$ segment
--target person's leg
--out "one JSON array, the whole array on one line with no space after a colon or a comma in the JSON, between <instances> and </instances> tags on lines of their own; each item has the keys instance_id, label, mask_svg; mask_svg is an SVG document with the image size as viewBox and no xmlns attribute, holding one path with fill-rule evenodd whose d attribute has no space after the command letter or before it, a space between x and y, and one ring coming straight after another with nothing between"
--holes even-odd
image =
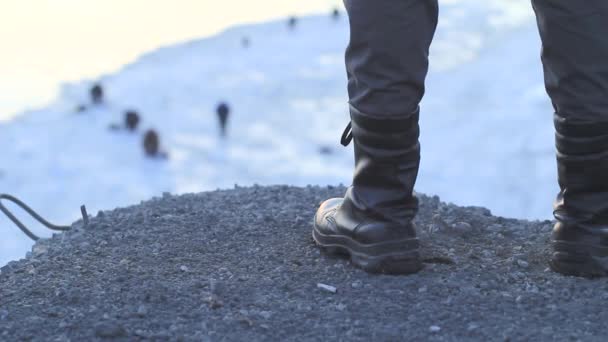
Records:
<instances>
[{"instance_id":1,"label":"person's leg","mask_svg":"<svg viewBox=\"0 0 608 342\"><path fill-rule=\"evenodd\" d=\"M554 121L556 130L557 162L560 191L554 206L554 212L557 222L552 235L553 254L550 264L554 270L565 274L587 276L608 276L608 19L608 1L602 0L574 1L570 0L532 0L543 45L542 59L544 67L546 88L555 109Z\"/></svg>"},{"instance_id":2,"label":"person's leg","mask_svg":"<svg viewBox=\"0 0 608 342\"><path fill-rule=\"evenodd\" d=\"M428 53L437 23L438 9L437 0L344 0L350 23L350 41L346 53L346 64L350 104L359 111L378 118L404 118L416 111L424 93L424 83L428 68Z\"/></svg>"},{"instance_id":3,"label":"person's leg","mask_svg":"<svg viewBox=\"0 0 608 342\"><path fill-rule=\"evenodd\" d=\"M315 217L313 237L318 244L330 252L345 252L350 254L352 262L370 272L399 273L410 273L418 271L421 267L416 236L412 220L417 211L417 201L412 192L418 172L420 156L418 117L418 106L424 92L424 83L428 68L428 53L437 23L438 9L437 0L346 0L345 4L350 20L351 36L346 55L352 134L343 136L343 144L348 145L351 136L354 140L355 168L352 185L343 199L331 199L322 204Z\"/></svg>"}]
</instances>

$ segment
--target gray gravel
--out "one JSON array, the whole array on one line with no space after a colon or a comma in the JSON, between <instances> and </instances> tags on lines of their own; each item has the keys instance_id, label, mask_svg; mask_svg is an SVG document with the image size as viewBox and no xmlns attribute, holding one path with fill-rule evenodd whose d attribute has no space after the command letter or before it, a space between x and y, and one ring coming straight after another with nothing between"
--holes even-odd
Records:
<instances>
[{"instance_id":1,"label":"gray gravel","mask_svg":"<svg viewBox=\"0 0 608 342\"><path fill-rule=\"evenodd\" d=\"M0 274L0 341L27 340L48 341L112 339L193 340L355 340L370 341L403 340L460 341L464 340L529 341L571 340L604 341L608 336L608 281L581 279L556 275L547 269L547 244L552 222L531 222L495 217L484 208L464 208L442 203L436 197L421 196L421 208L418 223L426 266L419 274L408 276L370 275L352 267L343 259L326 257L318 251L311 239L312 216L319 202L331 196L340 196L346 191L343 187L305 188L279 186L243 188L178 196L164 195L136 206L101 212L85 228L79 220L71 231L37 243L29 257L2 267Z\"/></svg>"}]
</instances>

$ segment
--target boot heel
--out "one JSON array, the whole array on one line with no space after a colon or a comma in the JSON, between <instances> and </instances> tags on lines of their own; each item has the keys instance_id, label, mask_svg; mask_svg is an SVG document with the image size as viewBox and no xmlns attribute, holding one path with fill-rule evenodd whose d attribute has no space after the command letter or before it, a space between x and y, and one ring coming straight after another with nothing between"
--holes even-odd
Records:
<instances>
[{"instance_id":1,"label":"boot heel","mask_svg":"<svg viewBox=\"0 0 608 342\"><path fill-rule=\"evenodd\" d=\"M608 276L608 256L603 253L593 253L596 251L605 249L606 248L577 243L573 243L564 241L554 240L552 244L554 252L550 261L550 267L555 271L567 275L590 278L603 277Z\"/></svg>"}]
</instances>

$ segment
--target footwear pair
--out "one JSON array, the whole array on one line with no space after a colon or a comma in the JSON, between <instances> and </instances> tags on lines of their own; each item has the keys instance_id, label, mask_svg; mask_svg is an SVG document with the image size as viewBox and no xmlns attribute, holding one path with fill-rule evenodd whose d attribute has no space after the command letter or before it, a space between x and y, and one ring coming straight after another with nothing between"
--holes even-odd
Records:
<instances>
[{"instance_id":1,"label":"footwear pair","mask_svg":"<svg viewBox=\"0 0 608 342\"><path fill-rule=\"evenodd\" d=\"M313 238L318 245L329 253L348 255L354 265L371 273L405 274L414 273L422 269L418 240L412 221L417 212L418 206L413 190L419 167L420 157L418 111L398 118L370 116L351 107L351 122L342 137L342 144L346 146L354 139L355 167L352 186L348 188L344 198L333 198L322 203L314 218ZM558 221L552 235L553 254L549 263L552 269L563 274L587 277L608 276L608 154L603 152L608 151L608 124L604 127L589 124L569 123L557 116L555 120L559 182L561 190L555 205L555 216Z\"/></svg>"}]
</instances>

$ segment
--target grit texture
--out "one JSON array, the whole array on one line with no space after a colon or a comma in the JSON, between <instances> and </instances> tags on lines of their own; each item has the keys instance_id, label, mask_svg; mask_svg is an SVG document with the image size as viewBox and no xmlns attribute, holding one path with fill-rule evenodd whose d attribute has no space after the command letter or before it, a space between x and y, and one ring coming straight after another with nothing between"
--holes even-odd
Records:
<instances>
[{"instance_id":1,"label":"grit texture","mask_svg":"<svg viewBox=\"0 0 608 342\"><path fill-rule=\"evenodd\" d=\"M608 281L559 276L547 269L550 222L531 222L495 217L486 209L474 207L463 208L440 202L439 198L420 195L421 207L417 222L426 267L420 273L408 276L371 275L352 267L346 259L327 257L316 248L311 237L312 216L319 203L328 197L344 195L344 187L298 187L279 186L242 188L178 196L166 195L131 207L98 213L86 227L81 220L73 224L71 231L37 243L28 257L0 269L0 340L69 341L116 340L251 341L286 340L346 340L375 341L402 340L461 341L542 341L565 340L604 341L608 336Z\"/></svg>"}]
</instances>

